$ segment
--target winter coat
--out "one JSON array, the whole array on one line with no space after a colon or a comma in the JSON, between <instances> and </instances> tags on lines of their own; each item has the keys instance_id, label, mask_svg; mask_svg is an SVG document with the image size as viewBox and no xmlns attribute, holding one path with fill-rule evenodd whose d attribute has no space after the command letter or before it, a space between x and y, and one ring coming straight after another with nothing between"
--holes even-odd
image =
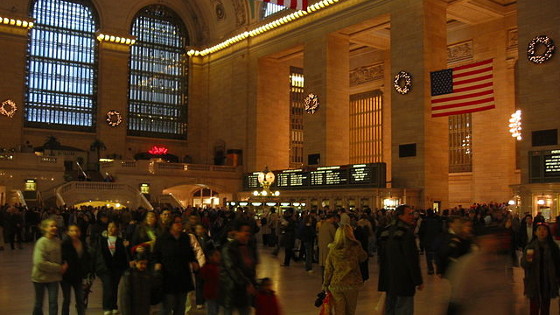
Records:
<instances>
[{"instance_id":1,"label":"winter coat","mask_svg":"<svg viewBox=\"0 0 560 315\"><path fill-rule=\"evenodd\" d=\"M449 309L454 311L446 314L475 315L483 315L487 314L498 315L508 315L515 314L513 301L515 300L511 284L511 277L504 271L504 267L507 263L507 257L493 253L484 253L479 251L475 251L459 258L449 271L449 279L452 287L451 294L451 299Z\"/></svg>"},{"instance_id":2,"label":"winter coat","mask_svg":"<svg viewBox=\"0 0 560 315\"><path fill-rule=\"evenodd\" d=\"M380 262L378 285L378 290L389 294L401 296L414 296L416 287L423 283L419 262L419 255L414 234L411 226L400 220L398 220L387 227L380 233L379 244L379 264Z\"/></svg>"},{"instance_id":3,"label":"winter coat","mask_svg":"<svg viewBox=\"0 0 560 315\"><path fill-rule=\"evenodd\" d=\"M524 284L524 294L530 298L539 298L550 299L558 296L560 271L560 251L557 244L553 242L540 243L536 238L528 244L523 252L523 256L521 260L521 265L525 271ZM533 249L534 251L532 262L527 261L527 249ZM541 278L541 272L545 274ZM543 277L544 282L540 281Z\"/></svg>"},{"instance_id":4,"label":"winter coat","mask_svg":"<svg viewBox=\"0 0 560 315\"><path fill-rule=\"evenodd\" d=\"M359 263L364 261L368 258L368 254L363 249L361 245L358 241L348 241L345 247L339 249L331 247L325 263L325 273L323 286L333 291L341 291L355 289L359 287L363 284L363 280L360 268Z\"/></svg>"},{"instance_id":5,"label":"winter coat","mask_svg":"<svg viewBox=\"0 0 560 315\"><path fill-rule=\"evenodd\" d=\"M57 238L53 238L41 237L36 243L34 248L33 255L32 282L43 283L59 282L62 278L61 268L62 264L62 260L60 240Z\"/></svg>"},{"instance_id":6,"label":"winter coat","mask_svg":"<svg viewBox=\"0 0 560 315\"><path fill-rule=\"evenodd\" d=\"M280 315L281 313L278 301L276 296L273 292L259 291L255 299L255 315Z\"/></svg>"},{"instance_id":7,"label":"winter coat","mask_svg":"<svg viewBox=\"0 0 560 315\"><path fill-rule=\"evenodd\" d=\"M247 286L251 284L256 286L256 258L253 251L247 245L243 245L235 240L226 244L222 250L222 264L220 272L220 301L223 306L227 308L236 307L244 307L248 306L249 297L247 290ZM248 247L245 250L254 263L250 265L246 264L242 256L242 246Z\"/></svg>"},{"instance_id":8,"label":"winter coat","mask_svg":"<svg viewBox=\"0 0 560 315\"><path fill-rule=\"evenodd\" d=\"M107 274L111 272L114 273L122 273L129 267L128 262L127 253L121 237L117 237L116 243L116 247L114 255L112 255L108 247L108 238L104 237L100 237L98 241L95 250L94 258L95 262L95 273L98 275Z\"/></svg>"},{"instance_id":9,"label":"winter coat","mask_svg":"<svg viewBox=\"0 0 560 315\"><path fill-rule=\"evenodd\" d=\"M165 232L162 236L157 239L155 245L153 254L155 263L162 263L163 287L163 291L170 294L186 292L194 290L194 286L191 274L190 264L197 261L195 254L191 246L190 236L186 233L182 233L177 240L170 232Z\"/></svg>"},{"instance_id":10,"label":"winter coat","mask_svg":"<svg viewBox=\"0 0 560 315\"><path fill-rule=\"evenodd\" d=\"M467 240L460 238L458 235L447 232L441 236L441 244L439 249L437 249L437 265L436 263L437 270L437 274L442 274L440 275L446 276L447 271L454 262L460 257L466 254L470 251L471 246L471 242Z\"/></svg>"},{"instance_id":11,"label":"winter coat","mask_svg":"<svg viewBox=\"0 0 560 315\"><path fill-rule=\"evenodd\" d=\"M435 216L427 215L422 221L419 228L418 236L422 245L427 251L431 251L435 250L434 245L436 239L442 232L442 223L440 219Z\"/></svg>"},{"instance_id":12,"label":"winter coat","mask_svg":"<svg viewBox=\"0 0 560 315\"><path fill-rule=\"evenodd\" d=\"M122 315L149 315L151 302L153 299L153 294L161 283L161 278L149 271L141 272L135 269L130 269L125 272L121 279L118 291L119 303L119 309Z\"/></svg>"},{"instance_id":13,"label":"winter coat","mask_svg":"<svg viewBox=\"0 0 560 315\"><path fill-rule=\"evenodd\" d=\"M220 278L220 266L213 263L207 263L201 268L200 273L200 277L204 280L203 291L203 296L205 300L217 300L219 296Z\"/></svg>"},{"instance_id":14,"label":"winter coat","mask_svg":"<svg viewBox=\"0 0 560 315\"><path fill-rule=\"evenodd\" d=\"M68 263L68 268L63 275L63 280L67 282L72 283L81 282L84 277L93 270L92 257L88 247L86 246L85 242L82 242L83 251L81 258L76 250L73 245L72 239L68 238L63 241L61 245L62 253L62 260Z\"/></svg>"},{"instance_id":15,"label":"winter coat","mask_svg":"<svg viewBox=\"0 0 560 315\"><path fill-rule=\"evenodd\" d=\"M334 224L325 221L320 224L318 235L319 259L319 265L323 267L325 264L326 259L328 255L329 249L328 245L334 241L334 237L336 232L336 228Z\"/></svg>"}]
</instances>

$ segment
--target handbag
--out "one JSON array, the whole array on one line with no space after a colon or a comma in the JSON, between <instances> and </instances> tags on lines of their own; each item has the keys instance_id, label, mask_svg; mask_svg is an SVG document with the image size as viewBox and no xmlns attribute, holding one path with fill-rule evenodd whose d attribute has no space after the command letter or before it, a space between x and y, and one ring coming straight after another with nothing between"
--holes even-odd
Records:
<instances>
[{"instance_id":1,"label":"handbag","mask_svg":"<svg viewBox=\"0 0 560 315\"><path fill-rule=\"evenodd\" d=\"M329 315L333 314L332 311L332 294L329 292L327 292L320 309L319 315Z\"/></svg>"},{"instance_id":2,"label":"handbag","mask_svg":"<svg viewBox=\"0 0 560 315\"><path fill-rule=\"evenodd\" d=\"M317 295L317 297L314 303L315 307L321 307L326 296L326 292L324 291L320 291Z\"/></svg>"}]
</instances>

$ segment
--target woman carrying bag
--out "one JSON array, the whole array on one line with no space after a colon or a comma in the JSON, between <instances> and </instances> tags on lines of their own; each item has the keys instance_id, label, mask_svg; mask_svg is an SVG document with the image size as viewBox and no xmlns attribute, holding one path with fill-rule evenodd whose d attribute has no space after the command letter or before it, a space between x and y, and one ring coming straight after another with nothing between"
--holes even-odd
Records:
<instances>
[{"instance_id":1,"label":"woman carrying bag","mask_svg":"<svg viewBox=\"0 0 560 315\"><path fill-rule=\"evenodd\" d=\"M532 240L525 248L521 261L521 265L525 271L524 286L524 293L530 300L530 315L545 315L549 314L550 304L550 300L558 296L559 286L558 282L560 274L560 249L553 239L549 228L546 223L538 223L534 232L534 236Z\"/></svg>"},{"instance_id":2,"label":"woman carrying bag","mask_svg":"<svg viewBox=\"0 0 560 315\"><path fill-rule=\"evenodd\" d=\"M356 309L358 294L363 282L359 264L368 258L368 254L363 249L360 243L354 236L352 227L348 225L343 225L337 229L335 236L334 242L329 245L330 250L325 263L325 271L323 289L332 295L332 300L336 315L353 315Z\"/></svg>"}]
</instances>

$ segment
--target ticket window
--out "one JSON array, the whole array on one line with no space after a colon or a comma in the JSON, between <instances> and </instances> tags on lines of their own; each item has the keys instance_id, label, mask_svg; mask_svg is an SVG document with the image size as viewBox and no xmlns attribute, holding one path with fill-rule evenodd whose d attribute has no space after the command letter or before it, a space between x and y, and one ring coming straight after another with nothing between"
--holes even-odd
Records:
<instances>
[{"instance_id":1,"label":"ticket window","mask_svg":"<svg viewBox=\"0 0 560 315\"><path fill-rule=\"evenodd\" d=\"M356 208L356 203L354 199L348 199L348 208L351 209L351 210Z\"/></svg>"},{"instance_id":2,"label":"ticket window","mask_svg":"<svg viewBox=\"0 0 560 315\"><path fill-rule=\"evenodd\" d=\"M383 200L383 205L384 209L391 210L395 210L398 205L399 205L399 199L397 198L387 198Z\"/></svg>"},{"instance_id":3,"label":"ticket window","mask_svg":"<svg viewBox=\"0 0 560 315\"><path fill-rule=\"evenodd\" d=\"M536 198L536 205L535 209L537 209L536 213L534 214L536 215L540 212L544 217L547 222L550 221L554 221L557 214L553 212L553 201L551 197L549 196L542 196Z\"/></svg>"},{"instance_id":4,"label":"ticket window","mask_svg":"<svg viewBox=\"0 0 560 315\"><path fill-rule=\"evenodd\" d=\"M335 199L335 208L341 208L345 205L343 205L343 200L341 199Z\"/></svg>"},{"instance_id":5,"label":"ticket window","mask_svg":"<svg viewBox=\"0 0 560 315\"><path fill-rule=\"evenodd\" d=\"M360 207L362 208L369 207L369 198L362 198L360 201Z\"/></svg>"}]
</instances>

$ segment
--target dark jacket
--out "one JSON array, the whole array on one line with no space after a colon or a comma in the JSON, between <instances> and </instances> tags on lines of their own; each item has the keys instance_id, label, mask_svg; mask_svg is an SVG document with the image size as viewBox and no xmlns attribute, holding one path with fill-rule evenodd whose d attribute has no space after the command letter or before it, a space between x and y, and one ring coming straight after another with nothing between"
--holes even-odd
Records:
<instances>
[{"instance_id":1,"label":"dark jacket","mask_svg":"<svg viewBox=\"0 0 560 315\"><path fill-rule=\"evenodd\" d=\"M442 232L442 227L443 225L441 221L438 217L431 215L427 215L421 222L419 229L418 236L422 246L428 251L434 251L435 247L435 241Z\"/></svg>"},{"instance_id":2,"label":"dark jacket","mask_svg":"<svg viewBox=\"0 0 560 315\"><path fill-rule=\"evenodd\" d=\"M121 237L117 237L116 243L116 247L114 255L111 255L110 251L108 247L108 238L102 236L98 241L95 252L95 271L97 275L107 274L111 272L116 273L122 273L129 267L128 262L127 253Z\"/></svg>"},{"instance_id":3,"label":"dark jacket","mask_svg":"<svg viewBox=\"0 0 560 315\"><path fill-rule=\"evenodd\" d=\"M451 265L453 263L460 257L470 252L471 242L467 240L461 238L455 234L447 232L442 235L441 246L436 254L437 256L436 264L437 269L436 271L437 273L445 276Z\"/></svg>"},{"instance_id":4,"label":"dark jacket","mask_svg":"<svg viewBox=\"0 0 560 315\"><path fill-rule=\"evenodd\" d=\"M196 257L190 243L190 236L182 232L177 240L170 232L166 232L156 239L153 255L154 262L162 264L163 286L163 292L172 294L179 293L185 293L194 290L194 285L192 279L190 263L197 262Z\"/></svg>"},{"instance_id":5,"label":"dark jacket","mask_svg":"<svg viewBox=\"0 0 560 315\"><path fill-rule=\"evenodd\" d=\"M560 251L557 244L552 241L541 244L536 238L529 243L523 252L523 256L521 260L521 265L525 271L524 286L524 294L530 298L539 298L550 299L558 296L560 271ZM527 262L527 249L533 249L534 253L532 262Z\"/></svg>"},{"instance_id":6,"label":"dark jacket","mask_svg":"<svg viewBox=\"0 0 560 315\"><path fill-rule=\"evenodd\" d=\"M63 241L61 245L62 255L62 260L68 263L68 267L67 271L63 275L63 280L72 283L81 282L82 278L83 280L87 274L93 271L92 257L88 247L84 242L82 242L83 250L82 256L79 257L78 253L74 247L71 239L68 238Z\"/></svg>"},{"instance_id":7,"label":"dark jacket","mask_svg":"<svg viewBox=\"0 0 560 315\"><path fill-rule=\"evenodd\" d=\"M248 297L247 287L249 284L256 285L256 258L253 251L249 246L240 244L239 242L234 240L226 244L222 250L222 267L220 271L220 280L221 284L220 291L220 300L222 305L227 308L236 307L244 307L248 306L249 296ZM254 263L248 266L244 261L242 254L243 246L247 247L245 250Z\"/></svg>"},{"instance_id":8,"label":"dark jacket","mask_svg":"<svg viewBox=\"0 0 560 315\"><path fill-rule=\"evenodd\" d=\"M423 284L419 261L419 255L412 227L400 220L397 220L380 233L379 246L380 246L379 257L380 268L379 275L378 290L390 294L400 296L413 296L417 286Z\"/></svg>"},{"instance_id":9,"label":"dark jacket","mask_svg":"<svg viewBox=\"0 0 560 315\"><path fill-rule=\"evenodd\" d=\"M262 290L258 292L255 298L255 315L281 315L280 307L276 296L274 292L269 292Z\"/></svg>"},{"instance_id":10,"label":"dark jacket","mask_svg":"<svg viewBox=\"0 0 560 315\"><path fill-rule=\"evenodd\" d=\"M141 272L135 269L130 269L125 272L121 280L118 292L119 296L119 309L122 315L149 315L151 302L153 299L153 293L157 287L161 285L161 278L148 271Z\"/></svg>"}]
</instances>

